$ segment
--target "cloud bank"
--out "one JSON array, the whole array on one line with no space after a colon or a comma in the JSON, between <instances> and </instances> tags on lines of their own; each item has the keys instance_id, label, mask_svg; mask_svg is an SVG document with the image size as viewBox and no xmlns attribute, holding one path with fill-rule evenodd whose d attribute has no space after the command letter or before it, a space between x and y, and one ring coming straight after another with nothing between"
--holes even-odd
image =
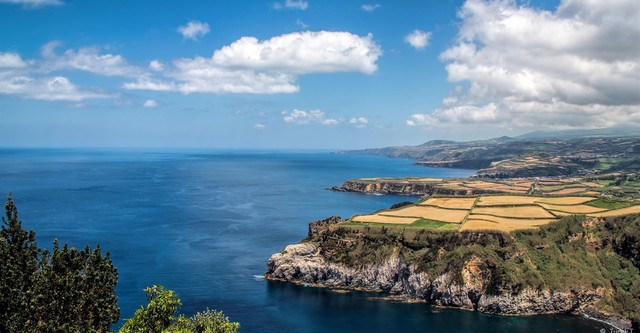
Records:
<instances>
[{"instance_id":1,"label":"cloud bank","mask_svg":"<svg viewBox=\"0 0 640 333\"><path fill-rule=\"evenodd\" d=\"M14 4L21 5L25 8L31 9L44 7L47 6L57 6L65 4L60 0L0 0L0 3L9 4Z\"/></svg>"},{"instance_id":2,"label":"cloud bank","mask_svg":"<svg viewBox=\"0 0 640 333\"><path fill-rule=\"evenodd\" d=\"M633 0L620 0L611 2L564 0L554 12L519 5L513 1L492 1L468 0L458 12L461 22L456 45L444 51L439 57L445 62L449 81L458 85L443 102L442 106L431 113L411 115L407 121L409 126L445 126L459 124L481 124L512 128L593 128L620 125L640 124L640 24L640 2Z\"/></svg>"},{"instance_id":3,"label":"cloud bank","mask_svg":"<svg viewBox=\"0 0 640 333\"><path fill-rule=\"evenodd\" d=\"M161 77L145 75L140 77L134 82L125 83L123 87L127 89L167 91L175 91L187 94L192 93L248 93L259 94L292 93L300 90L295 82L298 76L313 73L348 72L374 73L377 69L376 61L382 54L381 48L374 42L371 35L363 37L347 32L309 31L286 34L261 41L253 37L243 37L236 41L215 51L211 57L184 58L173 61L170 67L155 62L150 65Z\"/></svg>"}]
</instances>

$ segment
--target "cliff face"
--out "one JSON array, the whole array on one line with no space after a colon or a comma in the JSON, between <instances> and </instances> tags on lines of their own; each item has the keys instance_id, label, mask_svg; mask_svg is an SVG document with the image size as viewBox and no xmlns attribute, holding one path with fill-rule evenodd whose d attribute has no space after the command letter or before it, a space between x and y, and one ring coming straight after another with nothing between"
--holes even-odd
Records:
<instances>
[{"instance_id":1,"label":"cliff face","mask_svg":"<svg viewBox=\"0 0 640 333\"><path fill-rule=\"evenodd\" d=\"M339 224L342 220L338 216L310 224L309 236L305 242L288 246L280 253L274 254L268 261L267 279L286 281L313 286L379 292L388 292L408 301L420 301L436 305L503 315L527 315L549 313L580 313L603 321L622 329L630 329L637 314L631 307L615 312L615 300L623 296L619 281L611 280L627 273L626 281L640 285L638 269L632 266L626 273L601 271L606 262L597 263L592 260L610 260L605 254L599 259L600 253L585 254L583 250L599 242L601 247L612 239L598 234L602 230L629 226L628 220L613 226L600 220L580 221L576 219L559 222L555 228L541 231L547 239L539 239L539 232L529 231L514 235L506 234L415 231L413 235L405 230L395 235L391 229L370 230L361 228L354 230ZM636 287L629 287L631 298L638 298L633 294ZM584 272L585 262L594 272ZM566 257L550 259L550 253ZM637 228L639 217L630 226ZM623 258L617 258L627 264L631 262ZM562 268L552 260L564 263ZM582 249L574 254L572 249ZM616 235L619 242L625 240ZM542 248L539 242L547 242Z\"/></svg>"},{"instance_id":2,"label":"cliff face","mask_svg":"<svg viewBox=\"0 0 640 333\"><path fill-rule=\"evenodd\" d=\"M409 183L395 182L380 180L373 182L367 182L354 180L350 180L345 182L342 186L333 187L331 190L343 192L352 192L372 194L385 194L408 195L430 195L434 193L435 187L433 183Z\"/></svg>"},{"instance_id":3,"label":"cliff face","mask_svg":"<svg viewBox=\"0 0 640 333\"><path fill-rule=\"evenodd\" d=\"M320 254L322 250L312 243L288 245L283 252L275 254L268 261L268 278L321 287L338 288L378 292L384 291L399 294L407 299L423 301L440 306L455 307L468 310L476 310L487 313L509 315L526 315L548 313L565 313L587 308L604 295L604 289L589 289L562 291L525 289L515 294L510 290L493 294L488 292L490 272L478 268L478 259L472 259L466 262L460 272L449 272L436 276L430 276L424 272L419 272L416 265L407 264L399 254L390 255L379 264L371 264L356 268L329 262ZM457 282L456 275L462 275L462 280Z\"/></svg>"},{"instance_id":4,"label":"cliff face","mask_svg":"<svg viewBox=\"0 0 640 333\"><path fill-rule=\"evenodd\" d=\"M379 179L374 181L358 180L352 180L346 181L343 185L331 187L331 190L342 192L352 192L370 194L385 194L406 195L417 196L438 194L439 195L470 195L491 194L502 193L501 191L486 189L452 189L436 182L416 182L418 181L405 182L388 179Z\"/></svg>"}]
</instances>

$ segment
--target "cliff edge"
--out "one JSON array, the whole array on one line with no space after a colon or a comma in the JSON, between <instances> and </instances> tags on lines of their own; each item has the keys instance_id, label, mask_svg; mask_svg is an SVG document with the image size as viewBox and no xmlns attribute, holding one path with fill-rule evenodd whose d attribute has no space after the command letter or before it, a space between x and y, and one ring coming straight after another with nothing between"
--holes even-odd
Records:
<instances>
[{"instance_id":1,"label":"cliff edge","mask_svg":"<svg viewBox=\"0 0 640 333\"><path fill-rule=\"evenodd\" d=\"M431 231L417 228L357 227L346 224L338 216L310 223L309 237L299 244L290 245L269 259L266 278L320 287L367 291L388 292L396 299L425 302L430 304L501 315L526 315L556 313L575 313L603 321L622 330L637 329L640 312L640 250L640 216L601 219L569 217L539 229L508 233L482 232Z\"/></svg>"}]
</instances>

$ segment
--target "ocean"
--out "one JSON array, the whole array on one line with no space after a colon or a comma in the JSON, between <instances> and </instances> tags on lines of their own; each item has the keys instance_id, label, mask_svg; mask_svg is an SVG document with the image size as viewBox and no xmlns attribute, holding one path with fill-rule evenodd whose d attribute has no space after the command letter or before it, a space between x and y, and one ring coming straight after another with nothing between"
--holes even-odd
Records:
<instances>
[{"instance_id":1,"label":"ocean","mask_svg":"<svg viewBox=\"0 0 640 333\"><path fill-rule=\"evenodd\" d=\"M397 202L416 199L409 197L368 195L332 192L326 189L350 178L386 176L464 177L472 174L473 170L446 169L415 166L412 161L371 156L334 154L323 151L210 151L1 149L0 154L0 194L12 193L25 228L36 230L38 246L50 248L55 238L76 247L100 244L104 251L109 251L120 275L117 291L122 319L130 318L138 307L147 303L142 288L158 283L177 292L183 304L181 312L189 315L208 307L222 311L233 320L241 323L241 332L371 332L599 332L605 325L571 315L548 315L525 317L506 317L486 315L474 312L434 308L424 304L404 304L372 299L376 294L353 292L344 294L321 289L261 280L268 257L307 236L308 222L336 215L347 217L388 207Z\"/></svg>"}]
</instances>

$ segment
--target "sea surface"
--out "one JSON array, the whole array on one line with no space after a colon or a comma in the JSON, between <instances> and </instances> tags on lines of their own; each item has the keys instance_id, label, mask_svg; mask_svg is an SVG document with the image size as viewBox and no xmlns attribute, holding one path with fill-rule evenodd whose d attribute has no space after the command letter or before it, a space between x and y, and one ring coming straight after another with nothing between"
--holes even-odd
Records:
<instances>
[{"instance_id":1,"label":"sea surface","mask_svg":"<svg viewBox=\"0 0 640 333\"><path fill-rule=\"evenodd\" d=\"M353 292L341 294L326 290L261 280L268 258L285 247L306 237L308 222L336 215L344 217L374 211L411 198L330 192L326 188L341 184L349 178L387 176L461 177L471 175L473 170L441 169L417 166L407 160L368 156L332 154L328 152L272 151L231 151L43 150L4 150L0 151L0 194L12 193L25 228L35 229L40 247L50 247L54 238L77 247L100 244L104 251L109 251L120 275L117 290L122 319L130 318L137 308L146 303L142 288L158 283L177 292L183 304L181 311L188 315L207 307L221 310L233 320L241 323L241 332L371 332L580 332L600 332L604 325L571 315L552 315L525 317L500 317L465 311L437 309L423 304L403 304L371 299L375 294Z\"/></svg>"}]
</instances>

